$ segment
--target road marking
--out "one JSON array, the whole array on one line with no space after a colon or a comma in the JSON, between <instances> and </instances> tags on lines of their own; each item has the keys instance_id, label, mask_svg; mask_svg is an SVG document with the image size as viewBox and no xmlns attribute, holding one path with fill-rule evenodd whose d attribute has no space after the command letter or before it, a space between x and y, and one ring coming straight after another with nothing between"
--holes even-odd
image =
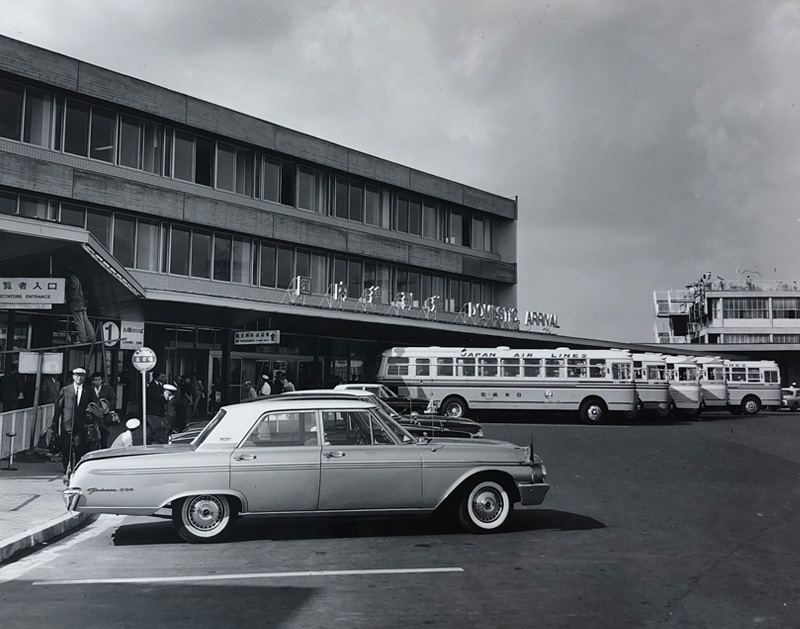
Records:
<instances>
[{"instance_id":1,"label":"road marking","mask_svg":"<svg viewBox=\"0 0 800 629\"><path fill-rule=\"evenodd\" d=\"M102 515L94 522L78 533L52 546L47 547L13 563L0 567L0 583L14 580L22 576L31 570L44 565L57 558L60 553L86 540L101 534L108 529L120 525L126 516Z\"/></svg>"},{"instance_id":2,"label":"road marking","mask_svg":"<svg viewBox=\"0 0 800 629\"><path fill-rule=\"evenodd\" d=\"M301 571L297 572L251 573L177 576L167 577L143 577L98 579L60 580L34 581L32 585L71 585L159 583L254 579L313 577L348 576L405 574L438 573L453 573L465 571L460 567L442 567L437 568L380 569L360 570Z\"/></svg>"}]
</instances>

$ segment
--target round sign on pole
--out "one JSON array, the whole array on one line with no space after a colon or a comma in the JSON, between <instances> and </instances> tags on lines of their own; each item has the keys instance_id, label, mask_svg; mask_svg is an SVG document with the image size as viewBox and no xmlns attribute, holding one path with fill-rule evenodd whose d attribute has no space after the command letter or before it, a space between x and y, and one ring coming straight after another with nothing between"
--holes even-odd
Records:
<instances>
[{"instance_id":1,"label":"round sign on pole","mask_svg":"<svg viewBox=\"0 0 800 629\"><path fill-rule=\"evenodd\" d=\"M102 327L104 343L106 347L112 347L118 343L121 335L119 326L114 321L108 321L103 323Z\"/></svg>"},{"instance_id":2,"label":"round sign on pole","mask_svg":"<svg viewBox=\"0 0 800 629\"><path fill-rule=\"evenodd\" d=\"M157 361L157 357L154 351L146 347L142 347L135 351L132 357L132 364L140 372L145 373L153 369Z\"/></svg>"}]
</instances>

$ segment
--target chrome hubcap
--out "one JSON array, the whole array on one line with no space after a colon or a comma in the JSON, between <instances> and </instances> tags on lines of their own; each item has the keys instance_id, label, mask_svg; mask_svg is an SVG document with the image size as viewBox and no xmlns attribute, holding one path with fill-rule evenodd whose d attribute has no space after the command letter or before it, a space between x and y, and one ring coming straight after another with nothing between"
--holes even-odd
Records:
<instances>
[{"instance_id":1,"label":"chrome hubcap","mask_svg":"<svg viewBox=\"0 0 800 629\"><path fill-rule=\"evenodd\" d=\"M222 504L216 499L212 497L203 497L192 502L188 510L188 515L192 526L197 529L207 531L212 529L218 525L224 517L224 509Z\"/></svg>"},{"instance_id":2,"label":"chrome hubcap","mask_svg":"<svg viewBox=\"0 0 800 629\"><path fill-rule=\"evenodd\" d=\"M495 490L491 488L483 488L473 496L472 509L475 518L484 523L488 523L492 522L498 518L503 510L503 505L502 496Z\"/></svg>"}]
</instances>

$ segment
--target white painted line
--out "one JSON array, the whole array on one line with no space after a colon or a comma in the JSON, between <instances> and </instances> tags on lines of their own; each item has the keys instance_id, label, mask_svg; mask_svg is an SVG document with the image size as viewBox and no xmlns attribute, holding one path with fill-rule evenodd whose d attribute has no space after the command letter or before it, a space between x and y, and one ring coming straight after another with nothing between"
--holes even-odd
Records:
<instances>
[{"instance_id":1,"label":"white painted line","mask_svg":"<svg viewBox=\"0 0 800 629\"><path fill-rule=\"evenodd\" d=\"M17 579L33 569L44 565L57 558L58 554L86 540L101 534L108 529L120 525L125 516L102 515L94 522L88 525L85 529L61 542L38 551L13 563L0 567L0 584Z\"/></svg>"},{"instance_id":2,"label":"white painted line","mask_svg":"<svg viewBox=\"0 0 800 629\"><path fill-rule=\"evenodd\" d=\"M256 573L195 575L164 577L154 577L95 579L34 581L33 585L71 585L159 583L231 580L283 578L346 576L405 574L438 573L452 573L465 571L460 567L444 567L440 568L377 569L367 570L344 570Z\"/></svg>"}]
</instances>

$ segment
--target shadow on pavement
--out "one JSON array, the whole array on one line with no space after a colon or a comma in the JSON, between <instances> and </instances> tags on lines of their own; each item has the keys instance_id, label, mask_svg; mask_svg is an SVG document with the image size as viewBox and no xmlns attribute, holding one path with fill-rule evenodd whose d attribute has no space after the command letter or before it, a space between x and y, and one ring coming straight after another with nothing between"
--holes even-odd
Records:
<instances>
[{"instance_id":1,"label":"shadow on pavement","mask_svg":"<svg viewBox=\"0 0 800 629\"><path fill-rule=\"evenodd\" d=\"M262 540L281 541L313 539L419 536L471 535L463 530L456 521L437 517L416 516L391 518L385 517L367 517L359 518L334 516L322 518L248 518L237 521L227 542L231 543ZM505 529L499 534L532 531L581 531L605 528L605 524L586 516L561 511L544 509L521 509L516 511ZM170 521L162 520L120 526L113 535L114 545L121 546L175 544L184 544Z\"/></svg>"}]
</instances>

